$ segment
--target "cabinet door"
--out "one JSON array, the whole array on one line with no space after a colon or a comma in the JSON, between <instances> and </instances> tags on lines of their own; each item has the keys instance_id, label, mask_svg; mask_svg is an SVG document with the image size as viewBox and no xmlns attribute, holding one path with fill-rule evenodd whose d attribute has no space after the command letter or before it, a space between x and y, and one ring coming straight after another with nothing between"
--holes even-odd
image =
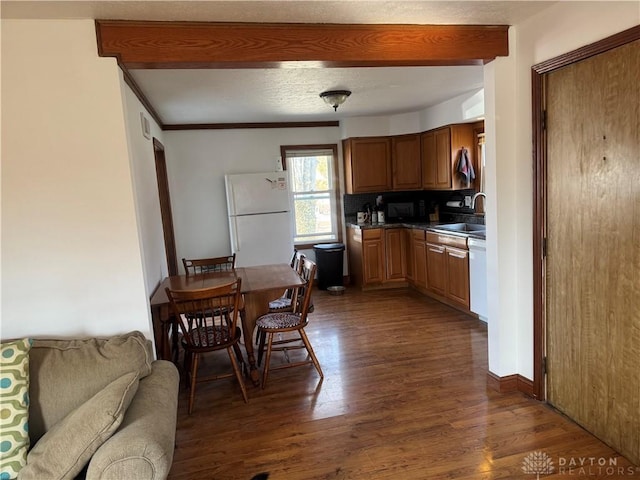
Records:
<instances>
[{"instance_id":1,"label":"cabinet door","mask_svg":"<svg viewBox=\"0 0 640 480\"><path fill-rule=\"evenodd\" d=\"M392 186L391 177L391 170L390 139L386 137L370 137L366 138L355 138L347 140L348 146L345 150L345 168L347 193L383 192L391 190Z\"/></svg>"},{"instance_id":2,"label":"cabinet door","mask_svg":"<svg viewBox=\"0 0 640 480\"><path fill-rule=\"evenodd\" d=\"M395 136L391 138L392 152L392 183L393 189L401 191L415 189L419 189L422 187L421 174L421 147L419 134L414 134L410 135L405 135Z\"/></svg>"},{"instance_id":3,"label":"cabinet door","mask_svg":"<svg viewBox=\"0 0 640 480\"><path fill-rule=\"evenodd\" d=\"M450 159L449 171L451 172L451 186L452 190L472 188L477 184L472 181L468 186L462 175L458 174L456 168L459 158L460 152L463 146L467 149L470 160L474 166L475 173L478 175L477 167L475 162L476 154L476 145L477 141L474 134L472 124L458 124L449 126L450 134L450 149L448 155Z\"/></svg>"},{"instance_id":4,"label":"cabinet door","mask_svg":"<svg viewBox=\"0 0 640 480\"><path fill-rule=\"evenodd\" d=\"M446 296L448 283L446 251L444 246L428 243L427 242L426 247L427 275L427 288L435 293Z\"/></svg>"},{"instance_id":5,"label":"cabinet door","mask_svg":"<svg viewBox=\"0 0 640 480\"><path fill-rule=\"evenodd\" d=\"M404 280L406 277L406 257L404 245L404 229L396 228L385 230L385 247L386 267L385 276L386 280Z\"/></svg>"},{"instance_id":6,"label":"cabinet door","mask_svg":"<svg viewBox=\"0 0 640 480\"><path fill-rule=\"evenodd\" d=\"M436 171L435 186L436 189L447 189L451 188L452 182L452 169L451 146L451 140L450 129L447 127L436 130L434 134Z\"/></svg>"},{"instance_id":7,"label":"cabinet door","mask_svg":"<svg viewBox=\"0 0 640 480\"><path fill-rule=\"evenodd\" d=\"M456 124L423 133L421 137L422 159L422 184L424 189L453 190L472 188L476 184L472 183L468 187L463 181L463 177L457 173L456 167L461 148L465 147L475 168L475 143L472 124Z\"/></svg>"},{"instance_id":8,"label":"cabinet door","mask_svg":"<svg viewBox=\"0 0 640 480\"><path fill-rule=\"evenodd\" d=\"M414 285L427 289L427 268L426 245L424 240L413 239L414 270L413 274L414 280Z\"/></svg>"},{"instance_id":9,"label":"cabinet door","mask_svg":"<svg viewBox=\"0 0 640 480\"><path fill-rule=\"evenodd\" d=\"M383 241L380 239L376 239L372 240L367 240L363 241L363 284L381 283L384 279L384 268L385 262Z\"/></svg>"},{"instance_id":10,"label":"cabinet door","mask_svg":"<svg viewBox=\"0 0 640 480\"><path fill-rule=\"evenodd\" d=\"M448 275L447 296L451 299L463 305L468 309L470 304L469 273L469 264L468 251L449 247L446 247L446 254Z\"/></svg>"},{"instance_id":11,"label":"cabinet door","mask_svg":"<svg viewBox=\"0 0 640 480\"><path fill-rule=\"evenodd\" d=\"M402 228L403 238L406 255L406 277L411 283L414 278L414 252L412 238L411 229Z\"/></svg>"},{"instance_id":12,"label":"cabinet door","mask_svg":"<svg viewBox=\"0 0 640 480\"><path fill-rule=\"evenodd\" d=\"M422 171L422 187L428 189L436 189L436 156L435 135L433 130L429 132L426 132L421 135L421 149Z\"/></svg>"}]
</instances>

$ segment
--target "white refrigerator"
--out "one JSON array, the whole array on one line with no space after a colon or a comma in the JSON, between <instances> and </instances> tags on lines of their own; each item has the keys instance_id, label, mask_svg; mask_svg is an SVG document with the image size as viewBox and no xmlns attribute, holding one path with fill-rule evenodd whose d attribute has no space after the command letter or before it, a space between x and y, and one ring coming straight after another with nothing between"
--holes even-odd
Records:
<instances>
[{"instance_id":1,"label":"white refrigerator","mask_svg":"<svg viewBox=\"0 0 640 480\"><path fill-rule=\"evenodd\" d=\"M236 254L236 266L240 267L272 264L289 262L293 252L293 227L286 172L273 172L271 173L259 173L226 175L225 180L230 236L232 252Z\"/></svg>"}]
</instances>

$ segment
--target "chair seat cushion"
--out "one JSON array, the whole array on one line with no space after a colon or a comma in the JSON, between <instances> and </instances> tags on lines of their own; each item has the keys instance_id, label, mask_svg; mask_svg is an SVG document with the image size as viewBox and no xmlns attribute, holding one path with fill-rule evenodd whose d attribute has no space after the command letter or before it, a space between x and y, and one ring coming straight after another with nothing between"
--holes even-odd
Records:
<instances>
[{"instance_id":1,"label":"chair seat cushion","mask_svg":"<svg viewBox=\"0 0 640 480\"><path fill-rule=\"evenodd\" d=\"M236 328L235 336L232 336L229 327L225 325L216 325L212 326L200 327L189 332L189 336L191 340L191 345L197 348L202 347L209 347L217 345L226 344L239 337L240 335L240 329ZM185 339L182 343L186 343Z\"/></svg>"},{"instance_id":2,"label":"chair seat cushion","mask_svg":"<svg viewBox=\"0 0 640 480\"><path fill-rule=\"evenodd\" d=\"M257 320L256 324L259 328L270 329L275 329L295 327L300 324L300 315L283 311L282 313L271 313L264 315Z\"/></svg>"},{"instance_id":3,"label":"chair seat cushion","mask_svg":"<svg viewBox=\"0 0 640 480\"><path fill-rule=\"evenodd\" d=\"M291 304L292 300L286 297L282 297L278 299L269 302L269 311L278 311L291 310L292 306ZM308 313L312 313L314 310L313 300L311 300L308 310Z\"/></svg>"},{"instance_id":4,"label":"chair seat cushion","mask_svg":"<svg viewBox=\"0 0 640 480\"><path fill-rule=\"evenodd\" d=\"M292 305L292 299L290 298L282 297L275 300L269 302L269 309L272 310L279 310L290 309Z\"/></svg>"}]
</instances>

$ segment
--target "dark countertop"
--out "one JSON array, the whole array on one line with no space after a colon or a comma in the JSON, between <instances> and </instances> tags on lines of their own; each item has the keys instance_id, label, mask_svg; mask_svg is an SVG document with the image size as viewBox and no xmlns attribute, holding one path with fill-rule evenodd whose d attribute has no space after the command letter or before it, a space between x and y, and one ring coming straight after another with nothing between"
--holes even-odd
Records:
<instances>
[{"instance_id":1,"label":"dark countertop","mask_svg":"<svg viewBox=\"0 0 640 480\"><path fill-rule=\"evenodd\" d=\"M367 229L376 229L380 228L384 229L403 228L417 229L442 233L468 238L486 239L486 235L484 231L454 231L441 229L437 228L442 225L446 225L450 223L460 223L458 222L413 222L391 223L370 223L360 224L353 222L347 221L345 225L349 228L353 228L362 230Z\"/></svg>"}]
</instances>

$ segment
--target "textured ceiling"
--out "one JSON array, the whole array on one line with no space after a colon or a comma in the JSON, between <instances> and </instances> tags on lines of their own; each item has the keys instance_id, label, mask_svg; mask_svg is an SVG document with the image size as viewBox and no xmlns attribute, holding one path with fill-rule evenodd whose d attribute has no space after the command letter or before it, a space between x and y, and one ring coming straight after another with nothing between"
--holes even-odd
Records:
<instances>
[{"instance_id":1,"label":"textured ceiling","mask_svg":"<svg viewBox=\"0 0 640 480\"><path fill-rule=\"evenodd\" d=\"M165 123L227 123L250 122L325 121L354 116L386 115L420 110L471 90L481 88L483 84L483 70L481 66L448 67L435 67L292 69L194 70L132 70L131 73ZM336 112L318 96L323 90L349 89L353 93Z\"/></svg>"},{"instance_id":2,"label":"textured ceiling","mask_svg":"<svg viewBox=\"0 0 640 480\"><path fill-rule=\"evenodd\" d=\"M165 123L231 123L254 122L323 121L355 116L385 115L415 111L482 87L482 66L452 67L338 68L308 68L228 70L132 70L131 74ZM101 1L3 1L0 12L3 18L83 18L178 21L338 23L471 24L513 25L556 2L538 1L370 1L366 0L316 1ZM331 89L347 89L354 92L336 113L318 97L319 93Z\"/></svg>"},{"instance_id":3,"label":"textured ceiling","mask_svg":"<svg viewBox=\"0 0 640 480\"><path fill-rule=\"evenodd\" d=\"M538 0L528 1L432 1L428 0L412 1L387 1L353 0L326 1L322 0L308 1L246 1L242 0L228 1L138 1L134 0L120 1L54 1L2 0L2 18L89 18L174 21L261 22L340 23L396 23L421 24L515 24L555 2Z\"/></svg>"}]
</instances>

